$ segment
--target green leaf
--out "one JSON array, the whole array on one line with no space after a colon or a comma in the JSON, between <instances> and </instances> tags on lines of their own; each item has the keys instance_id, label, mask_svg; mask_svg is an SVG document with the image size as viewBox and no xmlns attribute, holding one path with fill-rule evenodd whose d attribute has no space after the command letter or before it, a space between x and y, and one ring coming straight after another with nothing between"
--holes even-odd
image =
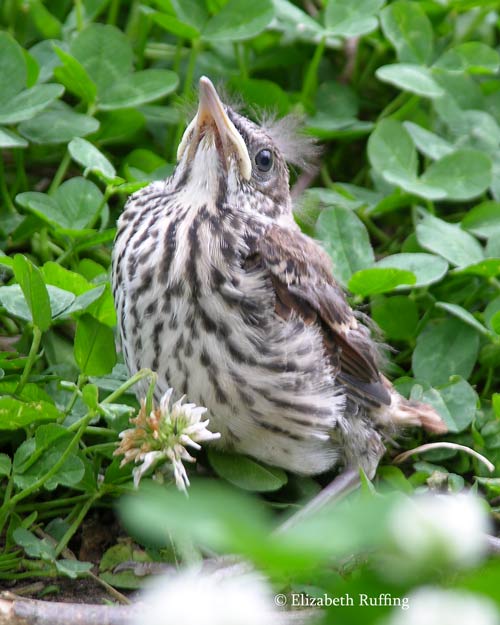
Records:
<instances>
[{"instance_id":1,"label":"green leaf","mask_svg":"<svg viewBox=\"0 0 500 625\"><path fill-rule=\"evenodd\" d=\"M28 142L24 139L12 131L5 128L0 128L0 148L23 148L28 146Z\"/></svg>"},{"instance_id":2,"label":"green leaf","mask_svg":"<svg viewBox=\"0 0 500 625\"><path fill-rule=\"evenodd\" d=\"M412 272L416 277L416 281L413 287L423 287L438 282L446 275L448 268L448 263L443 258L429 254L423 253L400 253L387 256L376 263L376 267L392 267ZM401 291L408 287L400 286Z\"/></svg>"},{"instance_id":3,"label":"green leaf","mask_svg":"<svg viewBox=\"0 0 500 625\"><path fill-rule=\"evenodd\" d=\"M268 80L256 79L249 79L233 78L230 82L231 88L241 95L247 106L254 106L262 109L271 108L280 115L285 115L289 112L290 106L289 96L275 83Z\"/></svg>"},{"instance_id":4,"label":"green leaf","mask_svg":"<svg viewBox=\"0 0 500 625\"><path fill-rule=\"evenodd\" d=\"M91 79L83 65L75 58L58 46L54 46L54 50L63 64L54 68L54 75L61 84L69 91L74 94L84 102L88 104L95 102L97 91L97 87Z\"/></svg>"},{"instance_id":5,"label":"green leaf","mask_svg":"<svg viewBox=\"0 0 500 625\"><path fill-rule=\"evenodd\" d=\"M184 23L194 28L198 31L202 30L207 21L209 16L204 3L200 3L199 0L171 0L171 4L178 18Z\"/></svg>"},{"instance_id":6,"label":"green leaf","mask_svg":"<svg viewBox=\"0 0 500 625\"><path fill-rule=\"evenodd\" d=\"M477 394L467 381L460 378L454 380L450 383L437 389L433 389L425 390L422 397L423 401L432 405L439 413L443 418L450 432L454 433L461 432L470 426L475 416L478 399Z\"/></svg>"},{"instance_id":7,"label":"green leaf","mask_svg":"<svg viewBox=\"0 0 500 625\"><path fill-rule=\"evenodd\" d=\"M459 267L464 267L479 262L484 259L484 253L478 241L469 234L463 231L458 224L450 224L442 220L431 215L425 211L420 212L421 219L416 228L416 232L418 241L421 246L441 256L450 262L450 263Z\"/></svg>"},{"instance_id":8,"label":"green leaf","mask_svg":"<svg viewBox=\"0 0 500 625\"><path fill-rule=\"evenodd\" d=\"M10 458L7 454L3 453L0 453L0 476L7 476L10 474L12 463Z\"/></svg>"},{"instance_id":9,"label":"green leaf","mask_svg":"<svg viewBox=\"0 0 500 625\"><path fill-rule=\"evenodd\" d=\"M22 290L32 316L33 322L42 332L47 331L51 324L51 311L49 295L41 273L40 269L22 255L18 253L14 258L13 268L16 279Z\"/></svg>"},{"instance_id":10,"label":"green leaf","mask_svg":"<svg viewBox=\"0 0 500 625\"><path fill-rule=\"evenodd\" d=\"M64 143L68 142L75 137L84 136L96 132L99 127L99 122L95 119L87 115L76 113L69 109L53 110L43 112L34 118L24 122L19 125L19 130L22 135L32 142L41 144Z\"/></svg>"},{"instance_id":11,"label":"green leaf","mask_svg":"<svg viewBox=\"0 0 500 625\"><path fill-rule=\"evenodd\" d=\"M25 297L19 285L13 285L0 287L0 301L3 307L12 315L33 323L32 314ZM48 293L53 318L60 315L73 304L75 300L75 296L71 293L53 286L48 285L46 288Z\"/></svg>"},{"instance_id":12,"label":"green leaf","mask_svg":"<svg viewBox=\"0 0 500 625\"><path fill-rule=\"evenodd\" d=\"M34 423L41 421L54 421L61 417L61 414L54 405L48 402L40 400L35 402L24 402L12 397L5 396L0 398L0 430L15 430L21 428L27 427Z\"/></svg>"},{"instance_id":13,"label":"green leaf","mask_svg":"<svg viewBox=\"0 0 500 625\"><path fill-rule=\"evenodd\" d=\"M114 26L101 24L91 24L77 34L71 44L71 53L83 66L93 82L97 85L99 95L107 90L111 85L124 79L133 70L133 55L130 43L124 33Z\"/></svg>"},{"instance_id":14,"label":"green leaf","mask_svg":"<svg viewBox=\"0 0 500 625\"><path fill-rule=\"evenodd\" d=\"M274 10L272 0L229 0L217 14L209 20L202 32L202 39L209 41L234 41L248 39L254 37L263 31L269 24L274 16Z\"/></svg>"},{"instance_id":15,"label":"green leaf","mask_svg":"<svg viewBox=\"0 0 500 625\"><path fill-rule=\"evenodd\" d=\"M444 189L448 199L460 201L472 199L485 192L492 182L492 166L491 159L485 154L477 150L463 149L443 157L435 162L426 170L421 179L424 183Z\"/></svg>"},{"instance_id":16,"label":"green leaf","mask_svg":"<svg viewBox=\"0 0 500 625\"><path fill-rule=\"evenodd\" d=\"M26 63L22 49L12 36L5 32L0 32L0 107L7 103L17 94L26 87L27 75Z\"/></svg>"},{"instance_id":17,"label":"green leaf","mask_svg":"<svg viewBox=\"0 0 500 625\"><path fill-rule=\"evenodd\" d=\"M56 229L76 233L94 223L100 212L104 207L104 198L98 187L90 181L80 177L75 177L64 182L56 191L52 197L42 193L32 192L20 193L15 199L20 205L36 214L40 218L49 223Z\"/></svg>"},{"instance_id":18,"label":"green leaf","mask_svg":"<svg viewBox=\"0 0 500 625\"><path fill-rule=\"evenodd\" d=\"M497 313L500 312L500 296L499 296L489 302L485 309L483 314L485 322L488 328L492 329L496 331L492 324L493 317L496 317Z\"/></svg>"},{"instance_id":19,"label":"green leaf","mask_svg":"<svg viewBox=\"0 0 500 625\"><path fill-rule=\"evenodd\" d=\"M106 179L113 179L116 175L116 171L111 163L94 145L82 138L74 138L68 145L68 149L73 159L85 168L84 175L86 175L91 171L99 173Z\"/></svg>"},{"instance_id":20,"label":"green leaf","mask_svg":"<svg viewBox=\"0 0 500 625\"><path fill-rule=\"evenodd\" d=\"M360 0L354 3L350 0L329 0L325 12L325 26L332 34L342 36L347 38L362 35L371 32L377 28L378 24L375 14L385 2L385 0Z\"/></svg>"},{"instance_id":21,"label":"green leaf","mask_svg":"<svg viewBox=\"0 0 500 625\"><path fill-rule=\"evenodd\" d=\"M209 448L208 457L211 465L218 475L233 484L244 490L248 490L258 492L266 492L278 490L287 483L287 475L282 469L266 466L244 456L222 453Z\"/></svg>"},{"instance_id":22,"label":"green leaf","mask_svg":"<svg viewBox=\"0 0 500 625\"><path fill-rule=\"evenodd\" d=\"M403 125L410 135L415 145L420 152L433 160L439 159L453 152L456 148L448 142L439 136L425 129L418 125L408 121L404 121Z\"/></svg>"},{"instance_id":23,"label":"green leaf","mask_svg":"<svg viewBox=\"0 0 500 625\"><path fill-rule=\"evenodd\" d=\"M82 372L87 375L98 376L105 375L111 371L116 362L116 354L114 337L113 332L109 327L101 323L89 315L84 315L78 319L74 347L74 351L75 359Z\"/></svg>"},{"instance_id":24,"label":"green leaf","mask_svg":"<svg viewBox=\"0 0 500 625\"><path fill-rule=\"evenodd\" d=\"M492 74L497 73L500 68L500 56L498 52L484 43L470 41L458 45L446 51L436 62L434 66L448 71L459 72L465 72L481 74Z\"/></svg>"},{"instance_id":25,"label":"green leaf","mask_svg":"<svg viewBox=\"0 0 500 625\"><path fill-rule=\"evenodd\" d=\"M349 290L358 295L366 296L388 292L403 284L406 285L413 285L416 281L415 275L409 271L396 268L386 268L376 267L358 271L351 277L348 283Z\"/></svg>"},{"instance_id":26,"label":"green leaf","mask_svg":"<svg viewBox=\"0 0 500 625\"><path fill-rule=\"evenodd\" d=\"M0 103L0 123L7 124L12 124L31 119L35 115L46 107L63 93L64 89L61 85L51 84L45 85L37 85L14 96L8 102Z\"/></svg>"},{"instance_id":27,"label":"green leaf","mask_svg":"<svg viewBox=\"0 0 500 625\"><path fill-rule=\"evenodd\" d=\"M295 40L318 44L325 37L327 44L331 46L340 45L340 40L332 36L328 37L328 31L323 28L319 23L305 12L288 0L275 0L273 2L276 14L276 19L273 23L273 27L283 33L285 37L295 42Z\"/></svg>"},{"instance_id":28,"label":"green leaf","mask_svg":"<svg viewBox=\"0 0 500 625\"><path fill-rule=\"evenodd\" d=\"M378 79L393 85L401 89L424 97L435 98L442 96L445 92L434 79L429 69L419 65L404 63L387 65L378 68L375 73Z\"/></svg>"},{"instance_id":29,"label":"green leaf","mask_svg":"<svg viewBox=\"0 0 500 625\"><path fill-rule=\"evenodd\" d=\"M404 0L399 0L392 3L381 11L380 16L383 33L396 49L399 61L407 63L426 64L431 61L433 54L433 32L431 23L420 4Z\"/></svg>"},{"instance_id":30,"label":"green leaf","mask_svg":"<svg viewBox=\"0 0 500 625\"><path fill-rule=\"evenodd\" d=\"M327 209L321 212L316 225L315 234L323 243L325 249L332 258L334 275L345 286L354 272L372 266L374 259L374 255L366 228L353 211L347 208L339 206Z\"/></svg>"},{"instance_id":31,"label":"green leaf","mask_svg":"<svg viewBox=\"0 0 500 625\"><path fill-rule=\"evenodd\" d=\"M410 135L399 121L392 119L384 119L378 123L368 141L368 157L373 168L385 178L394 174L405 179L416 179L418 162L417 154Z\"/></svg>"},{"instance_id":32,"label":"green leaf","mask_svg":"<svg viewBox=\"0 0 500 625\"><path fill-rule=\"evenodd\" d=\"M413 338L418 322L418 314L417 307L414 301L404 296L395 296L386 298L378 298L373 301L371 309L374 320L388 338L398 340L409 340Z\"/></svg>"},{"instance_id":33,"label":"green leaf","mask_svg":"<svg viewBox=\"0 0 500 625\"><path fill-rule=\"evenodd\" d=\"M183 536L218 549L234 549L257 539L264 539L270 527L267 511L257 499L218 480L193 480L188 498L174 489L159 488L154 484L143 484L136 496L123 498L120 503L121 518L127 528L132 530L134 536L147 538L148 544L165 545L170 532L177 537ZM146 510L149 523L147 529L143 521Z\"/></svg>"},{"instance_id":34,"label":"green leaf","mask_svg":"<svg viewBox=\"0 0 500 625\"><path fill-rule=\"evenodd\" d=\"M83 562L76 560L65 559L55 560L55 565L57 570L64 575L72 579L78 578L78 577L87 573L92 569L93 565L91 562Z\"/></svg>"},{"instance_id":35,"label":"green leaf","mask_svg":"<svg viewBox=\"0 0 500 625\"><path fill-rule=\"evenodd\" d=\"M102 193L98 187L90 181L80 177L74 177L63 183L56 191L53 196L58 206L59 214L59 223L61 227L66 227L69 229L79 229L87 227L94 222L100 211L104 206L104 198Z\"/></svg>"},{"instance_id":36,"label":"green leaf","mask_svg":"<svg viewBox=\"0 0 500 625\"><path fill-rule=\"evenodd\" d=\"M198 38L201 32L196 28L178 19L173 16L158 12L155 12L150 15L154 22L167 31L179 37L191 40Z\"/></svg>"},{"instance_id":37,"label":"green leaf","mask_svg":"<svg viewBox=\"0 0 500 625\"><path fill-rule=\"evenodd\" d=\"M421 221L417 225L416 231L418 240L421 246L445 258L452 264L461 267L466 267L471 264L479 262L484 259L484 252L476 239L466 232L463 231L458 224L450 224L422 210L420 211Z\"/></svg>"},{"instance_id":38,"label":"green leaf","mask_svg":"<svg viewBox=\"0 0 500 625\"><path fill-rule=\"evenodd\" d=\"M481 276L485 278L494 278L500 274L500 258L489 258L470 265L462 269L453 271L457 273Z\"/></svg>"},{"instance_id":39,"label":"green leaf","mask_svg":"<svg viewBox=\"0 0 500 625\"><path fill-rule=\"evenodd\" d=\"M66 451L72 439L71 433L67 433L53 441L50 446L39 455L35 454L34 439L27 440L19 446L14 457L14 481L17 487L21 489L28 488L35 482L46 475L61 458ZM46 490L52 491L59 485L72 487L79 483L84 476L85 470L82 460L72 452L55 474L45 481L44 486ZM36 444L37 451L40 448Z\"/></svg>"},{"instance_id":40,"label":"green leaf","mask_svg":"<svg viewBox=\"0 0 500 625\"><path fill-rule=\"evenodd\" d=\"M177 88L179 80L177 74L169 70L150 69L123 76L120 80L117 80L101 91L99 106L100 110L112 110L122 108L138 106L145 103L155 100L172 92Z\"/></svg>"},{"instance_id":41,"label":"green leaf","mask_svg":"<svg viewBox=\"0 0 500 625\"><path fill-rule=\"evenodd\" d=\"M49 542L48 538L40 539L35 536L32 532L22 527L17 527L13 533L13 537L17 544L23 547L26 553L33 558L39 558L45 560L51 561L55 559L55 547Z\"/></svg>"},{"instance_id":42,"label":"green leaf","mask_svg":"<svg viewBox=\"0 0 500 625\"><path fill-rule=\"evenodd\" d=\"M412 357L412 364L415 377L436 386L448 383L451 376L459 375L467 379L471 373L477 358L479 346L479 335L477 331L456 318L451 318L428 324L422 333L418 336L415 350Z\"/></svg>"},{"instance_id":43,"label":"green leaf","mask_svg":"<svg viewBox=\"0 0 500 625\"><path fill-rule=\"evenodd\" d=\"M500 236L500 202L490 201L486 201L474 207L467 212L461 223L462 228L471 232L477 236L487 238Z\"/></svg>"},{"instance_id":44,"label":"green leaf","mask_svg":"<svg viewBox=\"0 0 500 625\"><path fill-rule=\"evenodd\" d=\"M55 286L70 292L76 295L80 295L93 289L95 285L90 282L81 274L63 267L58 263L51 261L44 264L41 270L47 284Z\"/></svg>"},{"instance_id":45,"label":"green leaf","mask_svg":"<svg viewBox=\"0 0 500 625\"><path fill-rule=\"evenodd\" d=\"M462 307L458 305L446 302L437 302L435 307L445 310L462 321L470 326L479 332L484 335L489 336L490 334L489 330L478 321L472 314Z\"/></svg>"}]
</instances>

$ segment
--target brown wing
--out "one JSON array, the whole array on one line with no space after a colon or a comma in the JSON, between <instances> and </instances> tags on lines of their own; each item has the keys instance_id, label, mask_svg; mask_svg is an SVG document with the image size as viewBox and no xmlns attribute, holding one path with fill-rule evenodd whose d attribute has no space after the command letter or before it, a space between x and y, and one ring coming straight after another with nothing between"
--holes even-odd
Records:
<instances>
[{"instance_id":1,"label":"brown wing","mask_svg":"<svg viewBox=\"0 0 500 625\"><path fill-rule=\"evenodd\" d=\"M358 323L341 289L335 281L330 269L331 262L328 256L313 240L294 230L273 224L256 243L250 261L261 264L269 270L276 295L276 312L286 320L294 311L308 324L317 324L322 330L325 347L331 358L332 363L338 370L337 379L356 401L372 405L390 404L391 400L387 389L382 381L377 362L377 349L366 327Z\"/></svg>"}]
</instances>

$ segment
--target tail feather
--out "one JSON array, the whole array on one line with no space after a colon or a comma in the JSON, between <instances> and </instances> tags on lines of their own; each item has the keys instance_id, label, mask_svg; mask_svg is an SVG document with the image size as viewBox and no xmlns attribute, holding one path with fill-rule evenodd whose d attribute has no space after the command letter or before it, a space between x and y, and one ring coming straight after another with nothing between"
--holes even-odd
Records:
<instances>
[{"instance_id":1,"label":"tail feather","mask_svg":"<svg viewBox=\"0 0 500 625\"><path fill-rule=\"evenodd\" d=\"M439 413L430 405L422 402L407 400L399 395L393 394L393 401L389 410L389 418L395 425L400 427L409 426L422 426L428 431L437 434L443 434L447 432L448 428Z\"/></svg>"}]
</instances>

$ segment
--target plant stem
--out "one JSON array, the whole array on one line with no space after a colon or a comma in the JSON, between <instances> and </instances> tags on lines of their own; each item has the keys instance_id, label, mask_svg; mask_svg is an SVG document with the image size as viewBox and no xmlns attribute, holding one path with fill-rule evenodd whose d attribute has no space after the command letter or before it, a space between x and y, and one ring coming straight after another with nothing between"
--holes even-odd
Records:
<instances>
[{"instance_id":1,"label":"plant stem","mask_svg":"<svg viewBox=\"0 0 500 625\"><path fill-rule=\"evenodd\" d=\"M121 0L111 0L110 5L108 11L107 19L107 23L112 25L116 24L116 21L120 6L121 2Z\"/></svg>"},{"instance_id":2,"label":"plant stem","mask_svg":"<svg viewBox=\"0 0 500 625\"><path fill-rule=\"evenodd\" d=\"M58 557L65 548L79 527L94 502L99 496L97 494L89 498L80 508L74 520L68 529L60 540L55 549L55 556Z\"/></svg>"},{"instance_id":3,"label":"plant stem","mask_svg":"<svg viewBox=\"0 0 500 625\"><path fill-rule=\"evenodd\" d=\"M66 173L70 163L71 157L69 151L67 150L64 155L55 174L51 184L48 191L51 196L60 185Z\"/></svg>"},{"instance_id":4,"label":"plant stem","mask_svg":"<svg viewBox=\"0 0 500 625\"><path fill-rule=\"evenodd\" d=\"M142 369L128 380L101 402L102 404L106 404L111 403L114 401L124 393L131 387L140 381L148 377L153 377L154 375L154 380L156 380L156 374L149 369ZM70 429L76 425L74 424L69 428Z\"/></svg>"},{"instance_id":5,"label":"plant stem","mask_svg":"<svg viewBox=\"0 0 500 625\"><path fill-rule=\"evenodd\" d=\"M400 92L398 96L391 101L382 111L378 117L377 121L389 116L406 104L408 100L413 96L405 92Z\"/></svg>"},{"instance_id":6,"label":"plant stem","mask_svg":"<svg viewBox=\"0 0 500 625\"><path fill-rule=\"evenodd\" d=\"M0 194L6 206L11 213L16 213L16 210L7 187L3 157L0 157Z\"/></svg>"},{"instance_id":7,"label":"plant stem","mask_svg":"<svg viewBox=\"0 0 500 625\"><path fill-rule=\"evenodd\" d=\"M11 195L15 196L19 190L24 191L28 190L29 187L26 174L24 163L24 149L14 149L13 152L15 160L16 166L16 184Z\"/></svg>"},{"instance_id":8,"label":"plant stem","mask_svg":"<svg viewBox=\"0 0 500 625\"><path fill-rule=\"evenodd\" d=\"M76 19L77 29L79 31L80 31L84 28L83 11L82 0L75 0Z\"/></svg>"},{"instance_id":9,"label":"plant stem","mask_svg":"<svg viewBox=\"0 0 500 625\"><path fill-rule=\"evenodd\" d=\"M235 56L237 60L240 71L241 77L246 81L249 77L248 68L246 62L245 54L245 50L241 42L233 42L233 48Z\"/></svg>"},{"instance_id":10,"label":"plant stem","mask_svg":"<svg viewBox=\"0 0 500 625\"><path fill-rule=\"evenodd\" d=\"M51 501L39 502L36 503L36 510L40 511L57 507L63 508L67 506L72 506L78 503L85 501L88 497L88 495L76 495L78 496L63 498L55 499ZM35 506L32 504L24 504L17 507L17 512L28 512L32 510Z\"/></svg>"},{"instance_id":11,"label":"plant stem","mask_svg":"<svg viewBox=\"0 0 500 625\"><path fill-rule=\"evenodd\" d=\"M18 395L20 394L26 383L34 363L36 359L41 340L42 334L41 330L35 325L33 328L33 337L27 361L20 379L17 386L15 390L15 394Z\"/></svg>"},{"instance_id":12,"label":"plant stem","mask_svg":"<svg viewBox=\"0 0 500 625\"><path fill-rule=\"evenodd\" d=\"M307 110L310 101L314 98L317 86L317 77L319 65L323 55L326 45L325 39L323 38L316 48L312 59L307 69L300 98L303 105Z\"/></svg>"}]
</instances>

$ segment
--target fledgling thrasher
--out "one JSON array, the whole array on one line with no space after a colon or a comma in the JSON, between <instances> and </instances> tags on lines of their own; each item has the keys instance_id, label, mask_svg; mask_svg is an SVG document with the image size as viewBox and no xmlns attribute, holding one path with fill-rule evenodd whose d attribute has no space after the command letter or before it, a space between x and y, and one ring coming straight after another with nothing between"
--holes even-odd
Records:
<instances>
[{"instance_id":1,"label":"fledgling thrasher","mask_svg":"<svg viewBox=\"0 0 500 625\"><path fill-rule=\"evenodd\" d=\"M447 430L439 416L429 406L405 400L379 372L378 349L367 327L355 316L333 276L329 257L315 241L301 233L293 218L287 162L301 164L301 140L291 135L283 121L260 127L223 104L208 77L200 80L199 107L178 148L178 165L173 175L165 181L155 182L131 196L120 219L113 254L113 288L125 361L131 374L143 367L158 372L157 399L169 388L208 409L212 429L221 433L220 446L300 474L320 474L340 463L349 469L361 466L371 478L384 451L383 437L403 426L422 425L435 433Z\"/></svg>"}]
</instances>

